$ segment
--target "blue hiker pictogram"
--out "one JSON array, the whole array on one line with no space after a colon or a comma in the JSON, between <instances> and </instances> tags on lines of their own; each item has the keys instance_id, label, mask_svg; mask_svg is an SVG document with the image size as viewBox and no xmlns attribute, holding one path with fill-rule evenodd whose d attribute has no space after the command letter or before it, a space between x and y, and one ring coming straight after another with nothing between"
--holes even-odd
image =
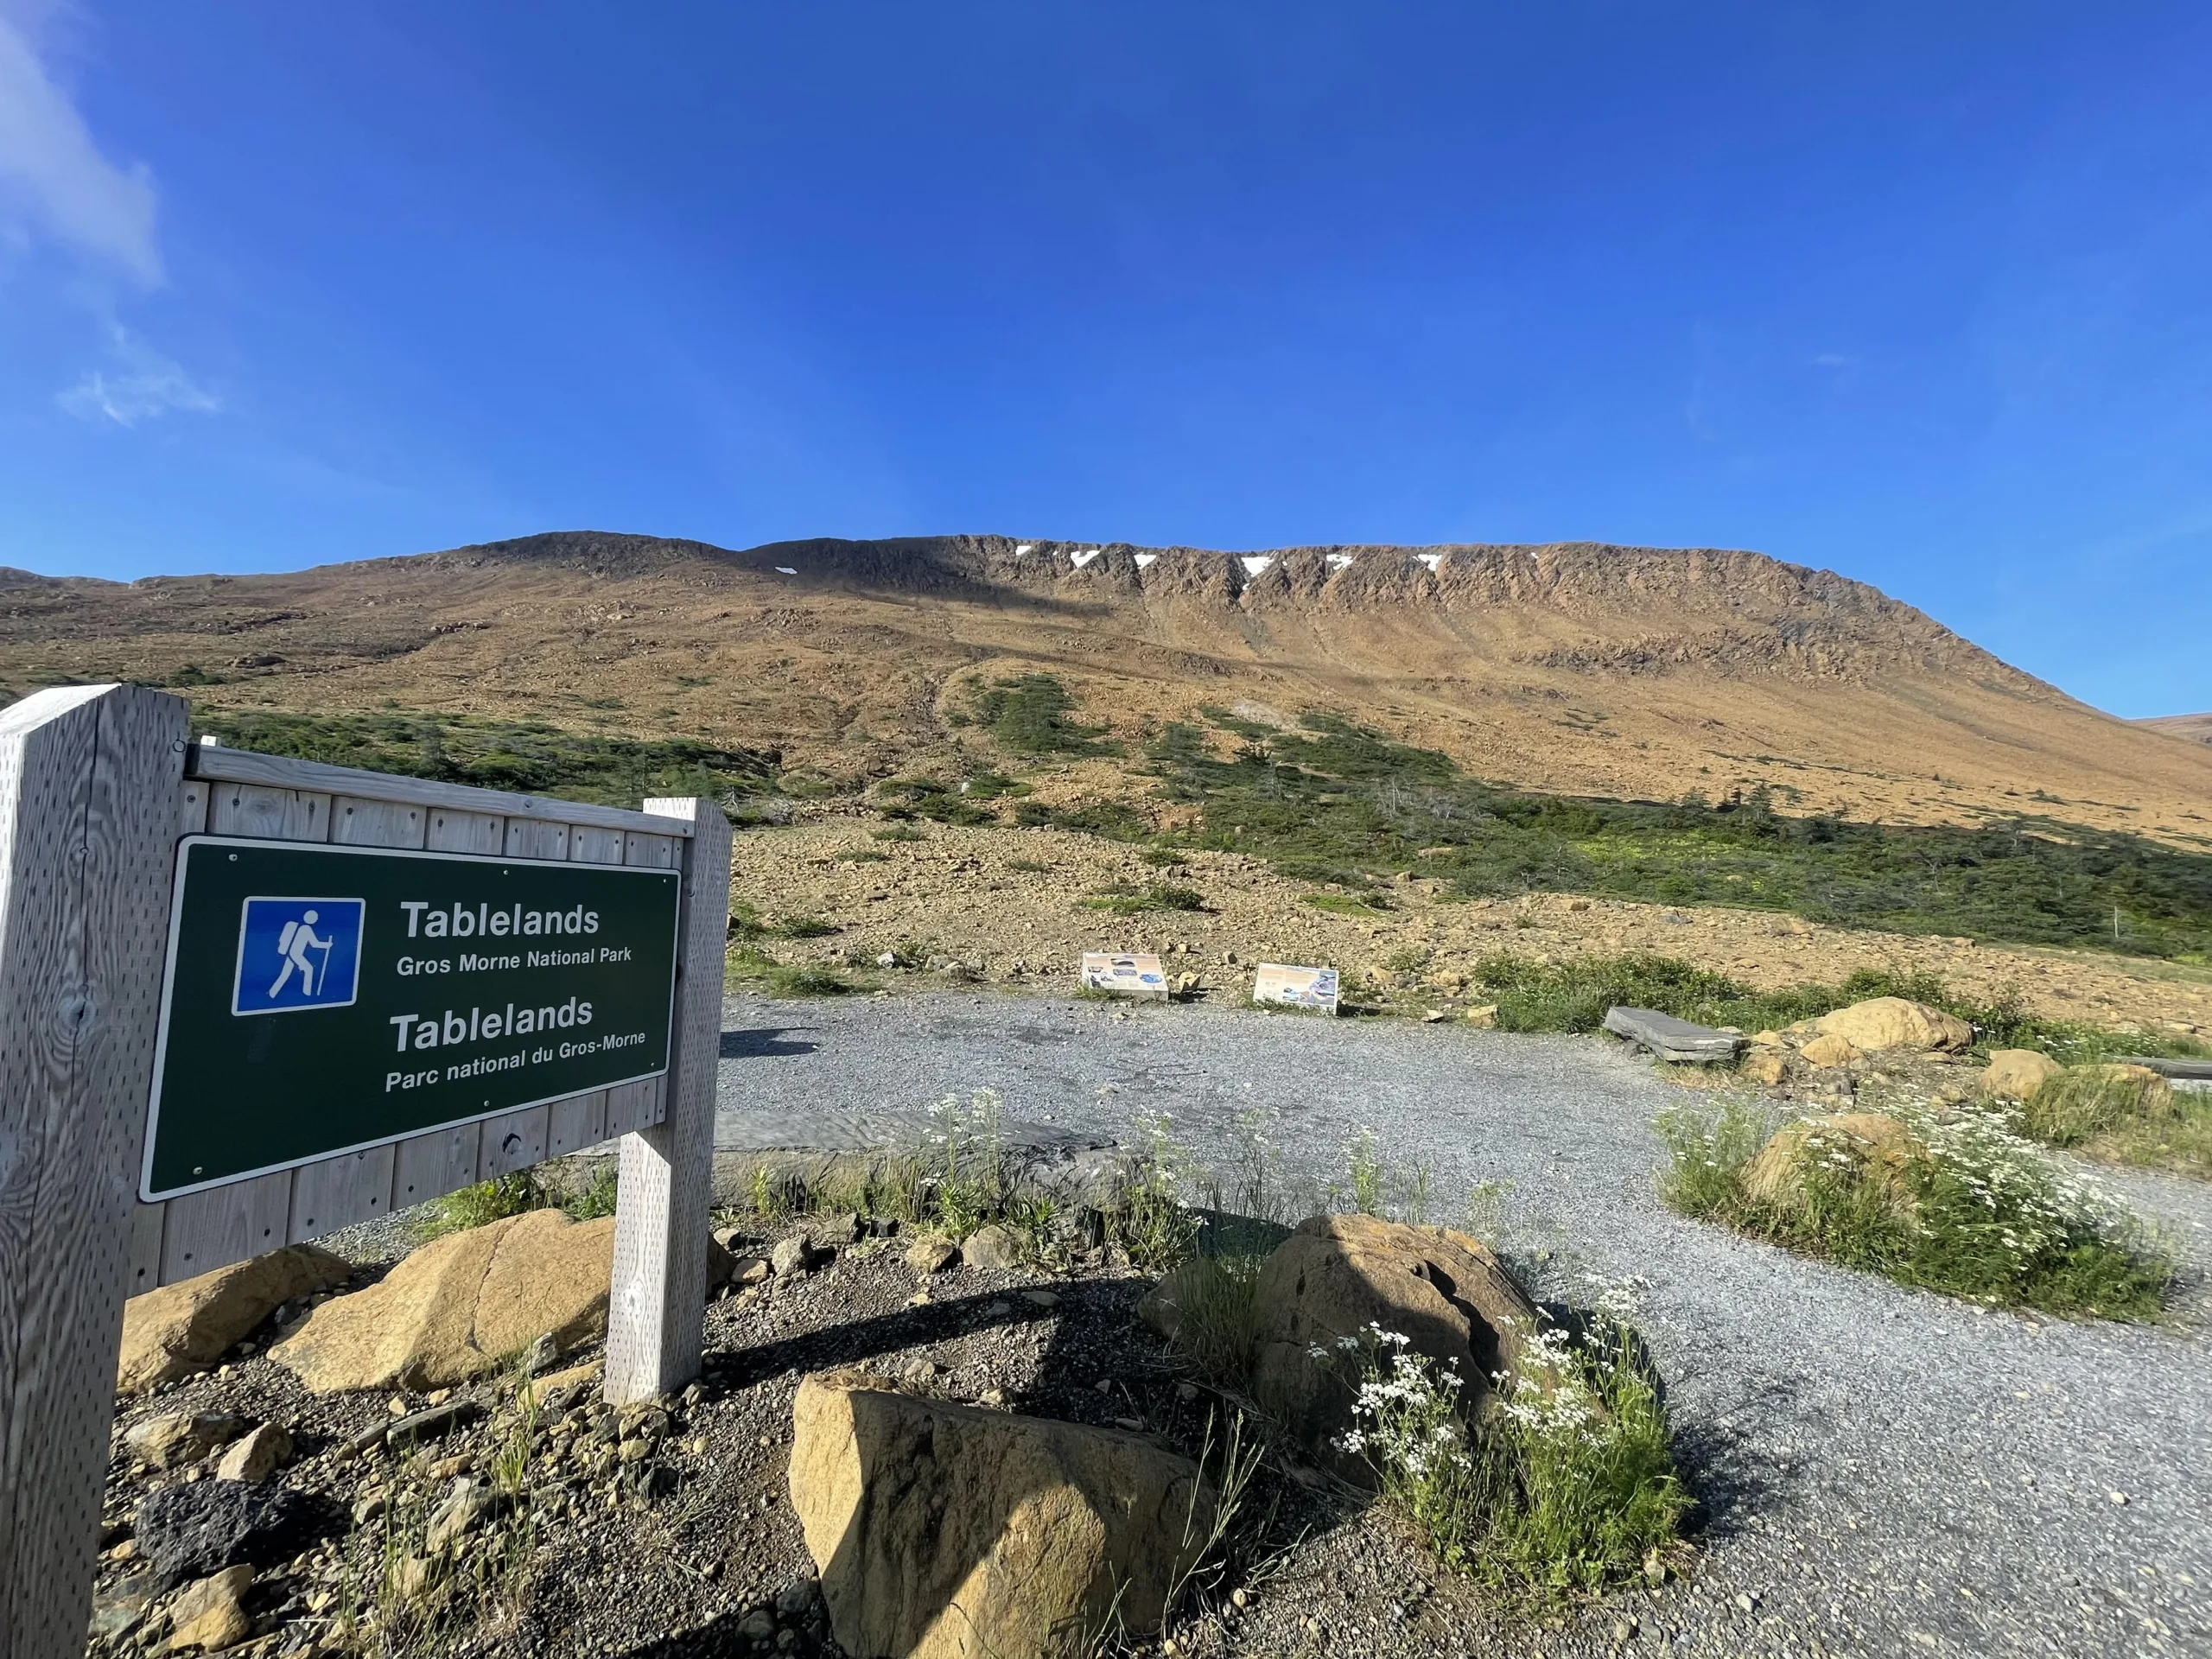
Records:
<instances>
[{"instance_id":1,"label":"blue hiker pictogram","mask_svg":"<svg viewBox=\"0 0 2212 1659\"><path fill-rule=\"evenodd\" d=\"M249 897L244 902L232 1010L238 1016L351 1006L357 991L365 906L364 899Z\"/></svg>"}]
</instances>

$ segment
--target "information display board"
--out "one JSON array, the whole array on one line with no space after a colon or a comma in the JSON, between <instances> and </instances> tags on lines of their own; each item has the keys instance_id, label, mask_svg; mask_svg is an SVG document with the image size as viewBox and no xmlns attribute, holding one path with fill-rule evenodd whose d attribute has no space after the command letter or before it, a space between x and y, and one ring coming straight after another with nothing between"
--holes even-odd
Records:
<instances>
[{"instance_id":1,"label":"information display board","mask_svg":"<svg viewBox=\"0 0 2212 1659\"><path fill-rule=\"evenodd\" d=\"M150 1202L665 1071L670 1052L680 879L674 871L190 836L180 846L141 1196Z\"/></svg>"},{"instance_id":2,"label":"information display board","mask_svg":"<svg viewBox=\"0 0 2212 1659\"><path fill-rule=\"evenodd\" d=\"M1262 963L1257 965L1253 995L1254 1003L1275 1003L1336 1014L1339 1008L1339 974L1335 968Z\"/></svg>"},{"instance_id":3,"label":"information display board","mask_svg":"<svg viewBox=\"0 0 2212 1659\"><path fill-rule=\"evenodd\" d=\"M1159 957L1154 953L1084 952L1079 959L1079 981L1087 988L1100 992L1162 1001L1169 999L1168 982Z\"/></svg>"}]
</instances>

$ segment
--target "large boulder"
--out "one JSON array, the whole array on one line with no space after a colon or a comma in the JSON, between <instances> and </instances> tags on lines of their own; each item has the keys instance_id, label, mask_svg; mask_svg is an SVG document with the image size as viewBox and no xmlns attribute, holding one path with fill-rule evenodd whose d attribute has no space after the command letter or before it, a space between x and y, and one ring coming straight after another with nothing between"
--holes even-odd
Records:
<instances>
[{"instance_id":1,"label":"large boulder","mask_svg":"<svg viewBox=\"0 0 2212 1659\"><path fill-rule=\"evenodd\" d=\"M2032 1096L2042 1084L2062 1071L2061 1064L2046 1053L2030 1050L2006 1049L1993 1052L1990 1064L1980 1078L1984 1093L1999 1098L2024 1101Z\"/></svg>"},{"instance_id":2,"label":"large boulder","mask_svg":"<svg viewBox=\"0 0 2212 1659\"><path fill-rule=\"evenodd\" d=\"M1215 1495L1195 1464L1135 1435L909 1396L866 1372L818 1374L802 1382L794 1406L789 1487L838 1643L855 1659L1041 1659L1069 1650L1112 1620L1134 1637L1158 1628L1173 1591L1211 1533Z\"/></svg>"},{"instance_id":3,"label":"large boulder","mask_svg":"<svg viewBox=\"0 0 2212 1659\"><path fill-rule=\"evenodd\" d=\"M209 1367L283 1304L346 1285L353 1271L350 1263L327 1250L304 1244L290 1246L131 1298L125 1302L117 1382L118 1392L134 1395Z\"/></svg>"},{"instance_id":4,"label":"large boulder","mask_svg":"<svg viewBox=\"0 0 2212 1659\"><path fill-rule=\"evenodd\" d=\"M292 1336L269 1351L315 1392L397 1388L424 1391L456 1384L497 1369L548 1336L556 1354L595 1338L605 1332L615 1222L611 1217L578 1224L556 1209L536 1210L439 1238L416 1249L373 1287L323 1303Z\"/></svg>"},{"instance_id":5,"label":"large boulder","mask_svg":"<svg viewBox=\"0 0 2212 1659\"><path fill-rule=\"evenodd\" d=\"M1536 1327L1536 1310L1513 1279L1481 1242L1453 1230L1394 1224L1363 1215L1332 1215L1309 1218L1277 1247L1261 1269L1255 1293L1259 1344L1253 1383L1259 1400L1308 1447L1319 1452L1348 1425L1351 1390L1339 1344L1376 1326L1409 1338L1413 1351L1454 1368L1463 1381L1462 1403L1471 1411L1479 1404L1493 1376L1516 1364L1523 1341Z\"/></svg>"},{"instance_id":6,"label":"large boulder","mask_svg":"<svg viewBox=\"0 0 2212 1659\"><path fill-rule=\"evenodd\" d=\"M1967 1047L1974 1039L1970 1025L1941 1009L1899 997L1883 997L1857 1003L1822 1016L1816 1023L1821 1033L1840 1037L1864 1051L1955 1052Z\"/></svg>"},{"instance_id":7,"label":"large boulder","mask_svg":"<svg viewBox=\"0 0 2212 1659\"><path fill-rule=\"evenodd\" d=\"M1906 1172L1921 1151L1910 1129L1897 1119L1878 1113L1852 1112L1799 1119L1778 1129L1753 1158L1745 1173L1745 1191L1753 1200L1788 1212L1801 1209L1805 1203L1804 1174L1808 1159L1821 1158L1846 1161L1856 1179L1874 1184L1900 1216L1910 1216L1915 1204Z\"/></svg>"}]
</instances>

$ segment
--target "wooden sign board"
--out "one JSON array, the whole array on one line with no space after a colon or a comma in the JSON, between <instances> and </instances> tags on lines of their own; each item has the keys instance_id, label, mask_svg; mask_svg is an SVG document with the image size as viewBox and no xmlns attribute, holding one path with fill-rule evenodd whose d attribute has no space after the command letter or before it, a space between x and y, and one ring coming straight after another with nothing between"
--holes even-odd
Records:
<instances>
[{"instance_id":1,"label":"wooden sign board","mask_svg":"<svg viewBox=\"0 0 2212 1659\"><path fill-rule=\"evenodd\" d=\"M1081 958L1079 974L1081 983L1088 988L1109 994L1162 1001L1169 1000L1169 982L1157 954L1147 953L1085 952Z\"/></svg>"},{"instance_id":2,"label":"wooden sign board","mask_svg":"<svg viewBox=\"0 0 2212 1659\"><path fill-rule=\"evenodd\" d=\"M85 1650L124 1298L618 1134L621 1139L602 1394L615 1404L674 1393L699 1372L731 848L727 817L706 798L655 798L639 810L532 797L190 743L185 702L142 687L50 688L0 710L0 1659L74 1659ZM371 1103L404 1098L474 1094L467 1114L438 1106L364 1129ZM287 1092L272 1096L253 1071L283 1053ZM149 1103L158 1097L154 1175L144 1189ZM181 1128L181 1183L164 1148ZM362 1030L383 1045L370 1074Z\"/></svg>"},{"instance_id":3,"label":"wooden sign board","mask_svg":"<svg viewBox=\"0 0 2212 1659\"><path fill-rule=\"evenodd\" d=\"M1253 994L1255 1004L1271 1003L1309 1009L1334 1014L1338 1011L1339 973L1335 968L1261 963L1257 969Z\"/></svg>"},{"instance_id":4,"label":"wooden sign board","mask_svg":"<svg viewBox=\"0 0 2212 1659\"><path fill-rule=\"evenodd\" d=\"M681 880L678 871L200 836L185 838L179 853L141 1198L151 1202L665 1073L668 1065Z\"/></svg>"}]
</instances>

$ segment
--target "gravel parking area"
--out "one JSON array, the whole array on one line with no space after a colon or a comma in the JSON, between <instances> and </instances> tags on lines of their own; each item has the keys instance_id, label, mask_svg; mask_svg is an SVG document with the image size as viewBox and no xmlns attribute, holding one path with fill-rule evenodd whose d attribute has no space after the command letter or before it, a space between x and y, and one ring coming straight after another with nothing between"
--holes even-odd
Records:
<instances>
[{"instance_id":1,"label":"gravel parking area","mask_svg":"<svg viewBox=\"0 0 2212 1659\"><path fill-rule=\"evenodd\" d=\"M1649 1066L1597 1039L1514 1037L1466 1028L960 993L843 1001L732 1001L726 1017L721 1132L727 1145L758 1145L763 1122L819 1124L830 1141L918 1122L919 1108L946 1093L997 1088L1012 1118L1126 1134L1139 1110L1164 1110L1201 1156L1225 1154L1240 1112L1268 1109L1290 1173L1319 1185L1341 1176L1345 1142L1372 1128L1389 1159L1433 1168L1436 1218L1453 1219L1476 1182L1511 1181L1509 1214L1525 1236L1548 1242L1547 1292L1571 1295L1584 1272L1644 1283L1643 1328L1665 1377L1688 1473L1707 1510L1700 1571L1639 1610L1638 1649L1709 1653L2212 1653L2212 1363L2190 1320L2153 1331L1992 1314L1802 1260L1667 1214L1651 1190L1661 1152L1648 1123L1677 1091ZM2179 1180L2133 1173L2107 1178L2202 1267L2212 1259L2212 1191ZM1559 1637L1536 1626L1482 1633L1482 1651L1560 1652Z\"/></svg>"}]
</instances>

